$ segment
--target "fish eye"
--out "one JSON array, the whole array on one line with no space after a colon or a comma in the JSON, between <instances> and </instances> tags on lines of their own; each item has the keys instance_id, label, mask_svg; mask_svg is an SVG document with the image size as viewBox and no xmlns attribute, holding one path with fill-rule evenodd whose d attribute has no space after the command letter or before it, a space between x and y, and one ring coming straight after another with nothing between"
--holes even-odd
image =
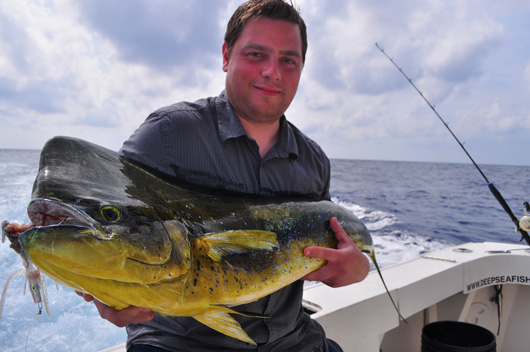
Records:
<instances>
[{"instance_id":1,"label":"fish eye","mask_svg":"<svg viewBox=\"0 0 530 352\"><path fill-rule=\"evenodd\" d=\"M114 221L118 220L121 216L119 210L115 207L108 205L100 208L100 213L102 217L106 220L110 221Z\"/></svg>"}]
</instances>

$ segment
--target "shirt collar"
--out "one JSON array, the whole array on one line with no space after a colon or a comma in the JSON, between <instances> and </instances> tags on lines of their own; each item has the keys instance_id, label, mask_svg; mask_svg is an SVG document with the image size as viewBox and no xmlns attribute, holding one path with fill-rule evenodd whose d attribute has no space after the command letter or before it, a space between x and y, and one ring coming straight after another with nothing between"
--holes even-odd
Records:
<instances>
[{"instance_id":1,"label":"shirt collar","mask_svg":"<svg viewBox=\"0 0 530 352\"><path fill-rule=\"evenodd\" d=\"M232 138L236 138L247 135L243 127L229 102L228 101L224 90L216 99L217 119L220 137L223 142Z\"/></svg>"},{"instance_id":2,"label":"shirt collar","mask_svg":"<svg viewBox=\"0 0 530 352\"><path fill-rule=\"evenodd\" d=\"M268 156L273 157L280 157L285 158L287 157L291 160L296 160L298 157L298 148L294 131L295 127L288 122L285 116L282 116L280 120L280 136L278 141L274 147L269 151Z\"/></svg>"},{"instance_id":3,"label":"shirt collar","mask_svg":"<svg viewBox=\"0 0 530 352\"><path fill-rule=\"evenodd\" d=\"M221 140L224 142L229 139L244 136L249 138L226 96L225 91L223 91L217 98L216 103L218 127ZM298 156L298 147L296 142L295 131L296 128L287 121L285 115L283 115L280 120L280 136L278 141L269 152L266 159L277 157L288 157L292 160L295 160Z\"/></svg>"}]
</instances>

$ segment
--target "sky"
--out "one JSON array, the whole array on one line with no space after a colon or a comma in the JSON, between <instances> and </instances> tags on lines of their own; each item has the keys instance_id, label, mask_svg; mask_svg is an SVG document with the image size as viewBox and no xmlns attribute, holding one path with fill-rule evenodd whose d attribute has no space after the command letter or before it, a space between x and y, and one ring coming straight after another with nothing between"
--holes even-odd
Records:
<instances>
[{"instance_id":1,"label":"sky","mask_svg":"<svg viewBox=\"0 0 530 352\"><path fill-rule=\"evenodd\" d=\"M435 107L478 164L530 165L530 3L526 0L379 0L295 0L308 27L308 52L297 95L286 113L287 118L321 146L330 158L470 163L466 155L441 122L410 84L374 44L379 44L406 73ZM191 101L219 94L224 88L221 50L227 20L242 1L188 0L0 0L0 148L40 149L49 138L58 135L80 137L116 151L153 110L181 101Z\"/></svg>"}]
</instances>

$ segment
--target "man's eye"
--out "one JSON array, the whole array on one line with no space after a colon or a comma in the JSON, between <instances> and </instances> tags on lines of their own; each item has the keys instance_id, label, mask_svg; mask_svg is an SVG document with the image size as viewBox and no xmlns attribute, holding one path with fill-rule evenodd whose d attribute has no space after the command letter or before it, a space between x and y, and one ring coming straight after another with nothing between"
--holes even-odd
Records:
<instances>
[{"instance_id":1,"label":"man's eye","mask_svg":"<svg viewBox=\"0 0 530 352\"><path fill-rule=\"evenodd\" d=\"M284 64L290 67L293 67L297 66L297 61L293 59L289 58L284 58L286 59L283 59Z\"/></svg>"}]
</instances>

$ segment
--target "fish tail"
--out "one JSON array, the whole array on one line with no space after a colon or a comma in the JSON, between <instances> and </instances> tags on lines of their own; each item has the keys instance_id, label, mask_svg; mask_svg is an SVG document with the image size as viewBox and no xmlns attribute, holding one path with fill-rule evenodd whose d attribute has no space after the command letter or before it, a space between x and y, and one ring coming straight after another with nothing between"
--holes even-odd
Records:
<instances>
[{"instance_id":1,"label":"fish tail","mask_svg":"<svg viewBox=\"0 0 530 352\"><path fill-rule=\"evenodd\" d=\"M382 273L376 260L375 253L373 249L369 254L372 260L380 278L381 278L382 282L387 293L395 309L398 314L400 319L404 322L408 324L407 320L403 317L398 307L389 291L384 279Z\"/></svg>"}]
</instances>

